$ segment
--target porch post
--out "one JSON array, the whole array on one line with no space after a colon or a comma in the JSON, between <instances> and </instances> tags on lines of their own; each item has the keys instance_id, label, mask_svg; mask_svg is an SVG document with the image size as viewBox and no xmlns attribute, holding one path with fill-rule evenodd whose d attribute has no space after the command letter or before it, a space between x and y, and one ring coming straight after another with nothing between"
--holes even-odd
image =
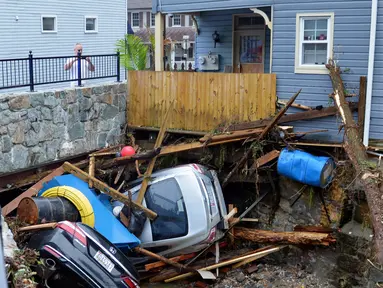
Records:
<instances>
[{"instance_id":1,"label":"porch post","mask_svg":"<svg viewBox=\"0 0 383 288\"><path fill-rule=\"evenodd\" d=\"M157 13L155 17L155 70L158 71L164 71L164 63L163 59L164 55L164 33L165 29L164 22L164 15L161 13Z\"/></svg>"}]
</instances>

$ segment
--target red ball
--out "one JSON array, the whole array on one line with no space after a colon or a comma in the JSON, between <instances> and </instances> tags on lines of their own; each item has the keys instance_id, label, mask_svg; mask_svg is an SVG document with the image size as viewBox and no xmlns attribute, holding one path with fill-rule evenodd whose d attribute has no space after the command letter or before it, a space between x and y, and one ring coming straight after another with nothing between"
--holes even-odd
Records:
<instances>
[{"instance_id":1,"label":"red ball","mask_svg":"<svg viewBox=\"0 0 383 288\"><path fill-rule=\"evenodd\" d=\"M123 147L121 151L121 155L122 157L131 156L135 155L135 151L133 147L131 146L127 146Z\"/></svg>"}]
</instances>

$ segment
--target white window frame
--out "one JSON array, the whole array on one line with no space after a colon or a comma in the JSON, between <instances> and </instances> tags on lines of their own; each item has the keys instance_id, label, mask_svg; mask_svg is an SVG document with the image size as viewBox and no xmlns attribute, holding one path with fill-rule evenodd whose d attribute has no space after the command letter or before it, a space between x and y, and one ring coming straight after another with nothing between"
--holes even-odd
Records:
<instances>
[{"instance_id":1,"label":"white window frame","mask_svg":"<svg viewBox=\"0 0 383 288\"><path fill-rule=\"evenodd\" d=\"M295 73L306 74L329 74L328 69L323 65L318 65L302 64L303 53L304 35L304 20L311 19L321 19L326 18L328 19L327 32L327 60L333 57L333 48L334 26L334 12L322 12L318 13L296 13L296 36L295 59ZM325 43L321 40L315 43ZM312 41L306 39L314 44L316 40Z\"/></svg>"},{"instance_id":2,"label":"white window frame","mask_svg":"<svg viewBox=\"0 0 383 288\"><path fill-rule=\"evenodd\" d=\"M140 16L140 12L132 12L131 15L132 22L131 24L132 28L139 28L140 26L140 20L141 22ZM135 26L134 23L134 15L137 14L138 16L138 26Z\"/></svg>"},{"instance_id":3,"label":"white window frame","mask_svg":"<svg viewBox=\"0 0 383 288\"><path fill-rule=\"evenodd\" d=\"M57 19L57 15L41 15L41 33L57 33L57 24L58 26ZM43 29L43 19L46 18L54 18L54 28L56 28L52 31L49 30L49 31Z\"/></svg>"},{"instance_id":4,"label":"white window frame","mask_svg":"<svg viewBox=\"0 0 383 288\"><path fill-rule=\"evenodd\" d=\"M93 33L98 33L98 16L90 15L85 15L84 18L84 33L90 34ZM95 19L95 30L87 30L86 27L86 23L87 19L91 18L89 19Z\"/></svg>"},{"instance_id":5,"label":"white window frame","mask_svg":"<svg viewBox=\"0 0 383 288\"><path fill-rule=\"evenodd\" d=\"M156 14L152 13L149 15L151 15L150 22L150 27L153 27L151 28L155 27L155 18ZM153 22L154 19L154 24Z\"/></svg>"},{"instance_id":6,"label":"white window frame","mask_svg":"<svg viewBox=\"0 0 383 288\"><path fill-rule=\"evenodd\" d=\"M174 14L172 18L172 27L181 27L182 22L181 19L181 15L179 14ZM175 21L176 17L174 16L178 16L179 18L179 24L175 24Z\"/></svg>"}]
</instances>

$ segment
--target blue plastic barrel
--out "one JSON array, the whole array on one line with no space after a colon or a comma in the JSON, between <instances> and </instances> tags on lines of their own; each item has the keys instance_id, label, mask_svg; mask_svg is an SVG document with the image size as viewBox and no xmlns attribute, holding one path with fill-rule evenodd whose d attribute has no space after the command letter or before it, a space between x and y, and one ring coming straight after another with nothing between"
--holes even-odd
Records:
<instances>
[{"instance_id":1,"label":"blue plastic barrel","mask_svg":"<svg viewBox=\"0 0 383 288\"><path fill-rule=\"evenodd\" d=\"M331 181L333 176L333 172L335 168L335 164L332 158L328 157L319 156L315 156L303 151L297 150L289 150L285 147L281 152L278 161L277 169L279 174L287 177L296 181L309 185L323 188L327 186Z\"/></svg>"}]
</instances>

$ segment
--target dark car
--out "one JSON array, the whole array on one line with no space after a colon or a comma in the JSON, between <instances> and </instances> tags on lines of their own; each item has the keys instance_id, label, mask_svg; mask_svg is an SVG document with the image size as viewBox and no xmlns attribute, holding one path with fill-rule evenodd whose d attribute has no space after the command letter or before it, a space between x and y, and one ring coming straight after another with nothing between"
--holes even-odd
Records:
<instances>
[{"instance_id":1,"label":"dark car","mask_svg":"<svg viewBox=\"0 0 383 288\"><path fill-rule=\"evenodd\" d=\"M29 242L28 246L39 251L42 262L37 271L39 276L47 287L69 287L73 288L78 287L120 287L139 288L139 276L135 268L126 256L117 248L104 237L96 231L85 224L63 221L58 224L55 229L49 230L41 231L32 236Z\"/></svg>"}]
</instances>

